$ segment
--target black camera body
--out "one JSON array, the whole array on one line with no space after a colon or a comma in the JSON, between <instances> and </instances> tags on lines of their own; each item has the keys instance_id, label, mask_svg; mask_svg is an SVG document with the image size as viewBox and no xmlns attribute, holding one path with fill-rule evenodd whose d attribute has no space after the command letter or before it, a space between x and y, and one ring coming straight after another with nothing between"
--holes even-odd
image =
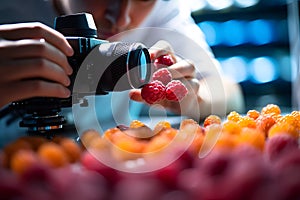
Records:
<instances>
[{"instance_id":1,"label":"black camera body","mask_svg":"<svg viewBox=\"0 0 300 200\"><path fill-rule=\"evenodd\" d=\"M91 95L103 95L113 91L121 91L128 90L132 88L139 88L150 81L152 74L150 55L147 49L143 44L139 43L110 42L106 40L97 39L97 30L92 15L85 13L79 13L77 14L61 16L55 19L54 28L64 35L74 50L74 55L68 58L69 63L73 69L73 73L70 77L71 83L69 87L72 95L68 98L60 98L38 97L15 102L11 104L12 109L24 114L20 123L20 127L27 127L30 132L43 132L55 130L63 128L65 121L64 116L60 116L61 108L66 107L70 107L74 104L79 104L86 107L88 103L85 97Z\"/></svg>"}]
</instances>

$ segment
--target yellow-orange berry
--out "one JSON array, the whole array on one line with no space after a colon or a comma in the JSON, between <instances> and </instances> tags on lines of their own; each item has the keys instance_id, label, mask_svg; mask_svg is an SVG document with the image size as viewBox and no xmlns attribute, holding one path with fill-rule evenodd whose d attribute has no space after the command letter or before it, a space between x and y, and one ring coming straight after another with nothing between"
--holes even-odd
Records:
<instances>
[{"instance_id":1,"label":"yellow-orange berry","mask_svg":"<svg viewBox=\"0 0 300 200\"><path fill-rule=\"evenodd\" d=\"M144 146L142 142L141 143L132 138L128 139L130 138L121 138L118 140L116 140L114 144L119 148L127 152L136 153L141 153L143 150Z\"/></svg>"},{"instance_id":2,"label":"yellow-orange berry","mask_svg":"<svg viewBox=\"0 0 300 200\"><path fill-rule=\"evenodd\" d=\"M133 138L126 138L124 137L114 141L114 145L112 145L110 149L112 154L115 159L120 160L129 160L136 159L143 156L142 155L142 154L145 147L146 143L145 141L140 141Z\"/></svg>"},{"instance_id":3,"label":"yellow-orange berry","mask_svg":"<svg viewBox=\"0 0 300 200\"><path fill-rule=\"evenodd\" d=\"M290 114L293 116L294 116L297 122L297 126L300 130L300 111L294 111Z\"/></svg>"},{"instance_id":4,"label":"yellow-orange berry","mask_svg":"<svg viewBox=\"0 0 300 200\"><path fill-rule=\"evenodd\" d=\"M10 160L14 154L20 150L24 150L24 149L28 150L32 150L32 148L31 144L26 141L22 139L17 139L17 140L7 145L3 148L4 155L3 162L4 167L10 168Z\"/></svg>"},{"instance_id":5,"label":"yellow-orange berry","mask_svg":"<svg viewBox=\"0 0 300 200\"><path fill-rule=\"evenodd\" d=\"M197 156L202 146L204 139L204 134L202 132L198 131L197 131L195 136L189 148L188 149L191 154L196 156L196 154Z\"/></svg>"},{"instance_id":6,"label":"yellow-orange berry","mask_svg":"<svg viewBox=\"0 0 300 200\"><path fill-rule=\"evenodd\" d=\"M187 125L197 125L198 124L195 120L191 119L185 119L181 121L180 125L180 129L184 129Z\"/></svg>"},{"instance_id":7,"label":"yellow-orange berry","mask_svg":"<svg viewBox=\"0 0 300 200\"><path fill-rule=\"evenodd\" d=\"M300 129L300 125L299 127L300 122L298 118L294 115L290 114L283 116L279 119L278 119L277 123L286 123L296 127L296 128Z\"/></svg>"},{"instance_id":8,"label":"yellow-orange berry","mask_svg":"<svg viewBox=\"0 0 300 200\"><path fill-rule=\"evenodd\" d=\"M166 128L168 129L163 129L165 130L161 131L159 135L165 136L169 138L170 140L174 139L176 135L178 132L178 130L173 128Z\"/></svg>"},{"instance_id":9,"label":"yellow-orange berry","mask_svg":"<svg viewBox=\"0 0 300 200\"><path fill-rule=\"evenodd\" d=\"M240 114L235 111L230 112L227 116L227 120L231 121L238 122L242 117Z\"/></svg>"},{"instance_id":10,"label":"yellow-orange berry","mask_svg":"<svg viewBox=\"0 0 300 200\"><path fill-rule=\"evenodd\" d=\"M269 114L270 115L279 115L281 114L281 110L279 106L274 104L270 104L266 105L266 106L262 108L261 113L263 115Z\"/></svg>"},{"instance_id":11,"label":"yellow-orange berry","mask_svg":"<svg viewBox=\"0 0 300 200\"><path fill-rule=\"evenodd\" d=\"M101 150L107 150L110 146L112 144L111 141L107 140L109 139L105 137L98 137L96 138L92 141L90 143L88 147L87 147L88 149Z\"/></svg>"},{"instance_id":12,"label":"yellow-orange berry","mask_svg":"<svg viewBox=\"0 0 300 200\"><path fill-rule=\"evenodd\" d=\"M249 128L243 128L240 135L237 136L237 145L250 145L257 148L258 149L262 151L263 151L265 143L265 138L264 133L263 133L257 129Z\"/></svg>"},{"instance_id":13,"label":"yellow-orange berry","mask_svg":"<svg viewBox=\"0 0 300 200\"><path fill-rule=\"evenodd\" d=\"M223 124L222 132L225 132L231 134L236 135L240 134L241 130L241 126L236 122L232 121L227 121L223 123Z\"/></svg>"},{"instance_id":14,"label":"yellow-orange berry","mask_svg":"<svg viewBox=\"0 0 300 200\"><path fill-rule=\"evenodd\" d=\"M256 119L256 125L257 129L258 129L266 134L265 135L266 137L268 134L269 129L276 123L276 121L273 116L269 115L262 115Z\"/></svg>"},{"instance_id":15,"label":"yellow-orange berry","mask_svg":"<svg viewBox=\"0 0 300 200\"><path fill-rule=\"evenodd\" d=\"M33 150L23 149L14 154L11 159L10 165L12 170L16 173L18 174L22 174L31 167L39 163L39 161L38 157L34 151Z\"/></svg>"},{"instance_id":16,"label":"yellow-orange berry","mask_svg":"<svg viewBox=\"0 0 300 200\"><path fill-rule=\"evenodd\" d=\"M243 116L245 117L241 117L239 121L237 122L239 126L243 128L245 127L252 128L256 128L256 124L255 120L247 116Z\"/></svg>"},{"instance_id":17,"label":"yellow-orange berry","mask_svg":"<svg viewBox=\"0 0 300 200\"><path fill-rule=\"evenodd\" d=\"M299 129L298 129L294 126L291 124L284 122L280 123L277 123L275 124L269 129L268 136L269 137L271 138L272 137L279 134L287 134L297 139L299 136Z\"/></svg>"},{"instance_id":18,"label":"yellow-orange berry","mask_svg":"<svg viewBox=\"0 0 300 200\"><path fill-rule=\"evenodd\" d=\"M220 117L215 115L209 115L209 116L205 118L203 125L205 127L206 127L213 124L221 124L221 122L222 122Z\"/></svg>"},{"instance_id":19,"label":"yellow-orange berry","mask_svg":"<svg viewBox=\"0 0 300 200\"><path fill-rule=\"evenodd\" d=\"M166 135L158 135L149 141L149 142L146 146L143 152L146 153L158 153L162 151L170 144L171 140L170 138L165 136Z\"/></svg>"},{"instance_id":20,"label":"yellow-orange berry","mask_svg":"<svg viewBox=\"0 0 300 200\"><path fill-rule=\"evenodd\" d=\"M74 163L78 161L80 159L81 153L81 149L79 145L73 140L69 138L63 138L59 143L59 144L66 153L68 159L70 163Z\"/></svg>"},{"instance_id":21,"label":"yellow-orange berry","mask_svg":"<svg viewBox=\"0 0 300 200\"><path fill-rule=\"evenodd\" d=\"M292 111L291 114L292 115L298 119L299 121L300 119L300 111Z\"/></svg>"},{"instance_id":22,"label":"yellow-orange berry","mask_svg":"<svg viewBox=\"0 0 300 200\"><path fill-rule=\"evenodd\" d=\"M39 147L41 145L44 143L50 141L48 140L44 137L36 136L25 136L20 138L17 140L22 140L28 142L31 146L34 151L36 151Z\"/></svg>"},{"instance_id":23,"label":"yellow-orange berry","mask_svg":"<svg viewBox=\"0 0 300 200\"><path fill-rule=\"evenodd\" d=\"M247 112L247 116L255 120L256 120L260 115L259 111L255 110L250 110Z\"/></svg>"},{"instance_id":24,"label":"yellow-orange berry","mask_svg":"<svg viewBox=\"0 0 300 200\"><path fill-rule=\"evenodd\" d=\"M116 140L121 137L127 137L125 136L130 137L128 136L122 132L119 128L113 128L106 130L104 133L103 137L107 139L109 141L114 142Z\"/></svg>"},{"instance_id":25,"label":"yellow-orange berry","mask_svg":"<svg viewBox=\"0 0 300 200\"><path fill-rule=\"evenodd\" d=\"M100 133L98 131L90 129L91 130L87 130L82 133L80 137L80 140L83 146L87 148L88 146L89 148L90 143L97 138L101 137ZM105 132L105 134L109 135L110 134ZM108 130L107 132L109 132Z\"/></svg>"},{"instance_id":26,"label":"yellow-orange berry","mask_svg":"<svg viewBox=\"0 0 300 200\"><path fill-rule=\"evenodd\" d=\"M171 124L169 122L165 121L159 121L161 122L157 123L153 130L154 134L155 135L159 133L161 131L168 128L171 128Z\"/></svg>"},{"instance_id":27,"label":"yellow-orange berry","mask_svg":"<svg viewBox=\"0 0 300 200\"><path fill-rule=\"evenodd\" d=\"M230 134L226 132L222 132L219 137L214 147L215 148L229 149L233 149L236 145L236 137L238 136L231 134Z\"/></svg>"},{"instance_id":28,"label":"yellow-orange berry","mask_svg":"<svg viewBox=\"0 0 300 200\"><path fill-rule=\"evenodd\" d=\"M138 120L133 120L130 124L130 128L138 128L146 125L142 122Z\"/></svg>"},{"instance_id":29,"label":"yellow-orange berry","mask_svg":"<svg viewBox=\"0 0 300 200\"><path fill-rule=\"evenodd\" d=\"M53 142L47 142L40 146L40 147L37 152L40 158L46 163L50 166L54 168L65 166L68 162L68 158L64 150L57 144Z\"/></svg>"}]
</instances>

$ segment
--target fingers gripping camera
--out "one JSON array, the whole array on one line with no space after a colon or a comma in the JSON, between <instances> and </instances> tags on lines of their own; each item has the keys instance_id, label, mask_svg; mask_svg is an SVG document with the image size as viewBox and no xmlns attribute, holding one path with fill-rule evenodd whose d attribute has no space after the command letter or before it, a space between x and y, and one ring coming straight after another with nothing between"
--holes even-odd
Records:
<instances>
[{"instance_id":1,"label":"fingers gripping camera","mask_svg":"<svg viewBox=\"0 0 300 200\"><path fill-rule=\"evenodd\" d=\"M73 69L73 73L70 77L71 81L69 88L71 92L71 97L65 99L55 98L34 98L22 101L14 102L12 104L13 109L19 110L26 114L20 123L20 127L28 127L29 131L38 131L38 132L62 128L62 124L65 123L64 117L59 115L62 107L70 107L74 104L85 102L84 96L95 95L101 95L106 94L111 91L122 91L141 87L149 82L152 75L150 55L146 47L140 43L111 42L97 38L97 30L92 15L87 13L77 13L79 14L68 15L57 17L54 25L55 29L64 35L74 50L73 56L68 58L69 63Z\"/></svg>"}]
</instances>

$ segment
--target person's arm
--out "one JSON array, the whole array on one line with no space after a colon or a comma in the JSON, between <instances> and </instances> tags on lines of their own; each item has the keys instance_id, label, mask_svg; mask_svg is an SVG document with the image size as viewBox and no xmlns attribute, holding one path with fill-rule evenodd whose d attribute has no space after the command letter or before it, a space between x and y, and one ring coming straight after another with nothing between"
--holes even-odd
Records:
<instances>
[{"instance_id":1,"label":"person's arm","mask_svg":"<svg viewBox=\"0 0 300 200\"><path fill-rule=\"evenodd\" d=\"M10 24L0 25L0 91L1 95L0 102L0 107L2 107L10 102L33 97L54 97L65 98L69 96L71 92L66 88L70 83L68 75L72 74L72 69L68 63L67 56L70 56L74 53L71 47L63 36L63 35L52 29L40 23L22 23L18 24Z\"/></svg>"},{"instance_id":2,"label":"person's arm","mask_svg":"<svg viewBox=\"0 0 300 200\"><path fill-rule=\"evenodd\" d=\"M211 114L215 114L222 117L234 110L239 112L243 112L244 102L242 92L240 86L236 83L222 74L219 64L213 57L197 44L191 40L174 33L182 43L172 43L175 45L170 45L168 42L160 41L150 48L153 59L155 59L164 54L171 54L176 62L167 68L171 72L173 79L177 79L184 83L188 90L188 94L180 102L164 100L159 102L163 107L176 114L187 116L199 121ZM145 102L141 96L141 90L132 90L130 93L130 98L136 101ZM167 32L170 34L161 34L164 35L169 35L171 39L172 32ZM178 49L176 54L173 47ZM183 43L187 48L185 51Z\"/></svg>"}]
</instances>

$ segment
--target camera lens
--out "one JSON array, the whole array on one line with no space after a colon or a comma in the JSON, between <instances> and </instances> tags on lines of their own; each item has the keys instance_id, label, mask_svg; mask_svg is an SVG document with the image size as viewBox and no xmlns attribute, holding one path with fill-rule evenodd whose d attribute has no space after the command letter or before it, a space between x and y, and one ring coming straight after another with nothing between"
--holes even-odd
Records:
<instances>
[{"instance_id":1,"label":"camera lens","mask_svg":"<svg viewBox=\"0 0 300 200\"><path fill-rule=\"evenodd\" d=\"M142 44L136 43L132 44L127 56L127 61L126 65L128 66L127 71L128 79L130 84L132 88L139 88L143 85L149 81L151 68L150 65L150 56L147 50Z\"/></svg>"},{"instance_id":2,"label":"camera lens","mask_svg":"<svg viewBox=\"0 0 300 200\"><path fill-rule=\"evenodd\" d=\"M98 67L106 68L104 72L99 76L101 77L98 86L97 91L102 91L106 92L111 91L121 91L130 89L135 88L140 88L150 80L151 76L151 62L149 53L147 49L143 44L139 43L134 43L114 42L112 43L105 43L101 44L97 50L97 54L95 54L101 62ZM98 60L95 58L91 57L92 60ZM99 59L99 55L101 55L101 59Z\"/></svg>"},{"instance_id":3,"label":"camera lens","mask_svg":"<svg viewBox=\"0 0 300 200\"><path fill-rule=\"evenodd\" d=\"M140 81L141 79L144 83L146 81L147 75L147 65L148 65L146 56L147 56L144 51L141 51L140 57L139 59L140 65L139 63L140 69L140 74L139 72Z\"/></svg>"}]
</instances>

